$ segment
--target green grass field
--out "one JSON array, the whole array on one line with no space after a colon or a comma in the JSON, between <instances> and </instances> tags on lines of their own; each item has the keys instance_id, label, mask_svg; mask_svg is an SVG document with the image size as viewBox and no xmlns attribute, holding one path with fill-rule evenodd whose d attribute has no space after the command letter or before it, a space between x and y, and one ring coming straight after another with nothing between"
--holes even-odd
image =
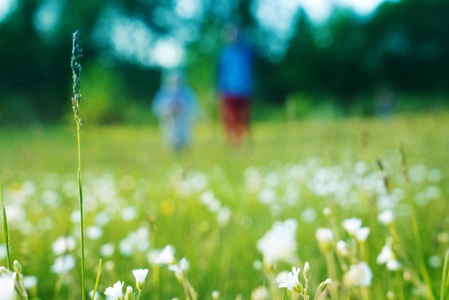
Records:
<instances>
[{"instance_id":1,"label":"green grass field","mask_svg":"<svg viewBox=\"0 0 449 300\"><path fill-rule=\"evenodd\" d=\"M81 151L85 208L86 248L86 291L93 290L99 257L104 261L98 290L103 300L105 289L119 280L135 288L132 269L149 268L149 274L140 299L187 299L183 287L185 275L198 294L198 299L212 299L212 291L219 291L221 299L282 299L284 290L277 287L274 277L282 271L290 271L293 266L303 268L306 261L310 263L310 288L313 299L319 283L330 277L334 283L325 289L319 299L440 299L444 257L449 245L448 190L449 114L435 114L399 116L382 119L307 120L287 123L254 123L251 140L240 148L225 145L220 127L212 124L201 124L196 127L194 144L180 157L162 146L157 127L83 127L81 134ZM36 276L38 285L29 284L29 299L80 299L80 263L79 223L76 218L78 203L76 189L77 151L75 126L0 129L1 178L10 228L12 258L20 261L25 276ZM274 251L282 252L270 261L266 252L264 259L257 243L276 222L291 219L295 220L297 228L293 232L295 244L283 247L282 234L272 241ZM191 266L178 282L176 276L163 265L154 262L157 251L169 244L174 247L176 260L186 257ZM342 226L344 219L358 217L370 231L366 241L348 233ZM372 275L368 285L351 277L351 266L363 261L369 265ZM377 258L386 244L390 245L399 266L392 271ZM56 272L53 268L56 258L69 255L75 257L76 265L65 272ZM409 199L397 148L400 141L404 146L410 183ZM332 228L333 235L328 242L317 241L317 228ZM395 221L386 226L378 221L378 215L386 210L394 213ZM60 237L74 237L75 246L62 245L62 254L53 243ZM384 163L390 190L386 191L376 162L378 158ZM339 239L346 242L350 254L337 251L336 244ZM263 285L270 292L269 298L251 291ZM421 240L417 244L413 224L415 214ZM285 299L299 299L301 295L288 291ZM6 257L0 253L0 265L6 266ZM323 208L331 208L332 215L323 215Z\"/></svg>"}]
</instances>

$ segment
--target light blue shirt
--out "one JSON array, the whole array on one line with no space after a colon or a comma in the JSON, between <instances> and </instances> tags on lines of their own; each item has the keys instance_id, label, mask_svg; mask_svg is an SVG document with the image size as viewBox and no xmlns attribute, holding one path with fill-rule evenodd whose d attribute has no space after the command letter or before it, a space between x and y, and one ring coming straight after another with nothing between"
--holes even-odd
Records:
<instances>
[{"instance_id":1,"label":"light blue shirt","mask_svg":"<svg viewBox=\"0 0 449 300\"><path fill-rule=\"evenodd\" d=\"M178 149L189 145L191 138L191 125L192 125L198 110L198 106L196 97L193 91L186 85L175 88L170 88L163 86L159 89L154 98L153 103L153 109L157 116L160 122L160 127L165 141L168 145Z\"/></svg>"}]
</instances>

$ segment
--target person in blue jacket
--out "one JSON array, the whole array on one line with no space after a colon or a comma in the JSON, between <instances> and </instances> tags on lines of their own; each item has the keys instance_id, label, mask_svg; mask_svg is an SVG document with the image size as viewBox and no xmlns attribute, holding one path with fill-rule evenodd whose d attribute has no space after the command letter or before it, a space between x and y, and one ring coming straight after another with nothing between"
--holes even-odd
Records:
<instances>
[{"instance_id":1,"label":"person in blue jacket","mask_svg":"<svg viewBox=\"0 0 449 300\"><path fill-rule=\"evenodd\" d=\"M244 136L249 134L250 110L251 97L253 92L254 81L253 70L254 57L252 49L244 43L239 28L234 25L229 25L224 31L226 44L220 53L218 65L218 88L221 105L221 115L224 125L228 141L235 144L240 144Z\"/></svg>"}]
</instances>

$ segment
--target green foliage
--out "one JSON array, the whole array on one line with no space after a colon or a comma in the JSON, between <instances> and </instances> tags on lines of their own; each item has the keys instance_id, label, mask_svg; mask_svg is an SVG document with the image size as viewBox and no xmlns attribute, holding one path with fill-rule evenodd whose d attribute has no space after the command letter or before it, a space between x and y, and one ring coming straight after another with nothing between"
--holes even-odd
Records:
<instances>
[{"instance_id":1,"label":"green foliage","mask_svg":"<svg viewBox=\"0 0 449 300\"><path fill-rule=\"evenodd\" d=\"M372 102L380 88L387 87L399 95L432 95L427 99L435 105L446 104L444 99L449 93L449 83L447 73L449 61L448 27L449 1L407 0L383 3L372 15L362 18L347 9L336 8L326 24L313 24L302 9L298 11L293 23L293 33L284 55L274 57L267 52L266 46L273 41L273 34L260 26L250 9L255 0L240 1L234 12L233 19L239 20L258 54L256 70L257 84L255 100L281 107L293 94L306 94L313 98L328 98L321 105L327 112L321 113L307 107L301 107L299 114L309 111L313 114L327 115L354 114L377 115L376 101ZM2 97L0 104L0 123L5 124L23 124L41 122L54 122L66 117L66 98L70 93L70 74L67 62L70 46L69 36L74 28L79 28L85 52L84 66L86 89L83 94L92 93L93 104L86 104L86 121L97 124L125 123L142 124L155 121L143 113L148 111L149 104L160 83L160 67L141 66L136 60L118 55L110 39L110 29L99 26L104 23L122 20L110 13L112 8L103 1L61 1L59 22L51 30L43 31L35 27L36 14L47 1L17 0L18 6L0 25L0 63L5 72L0 75L0 90ZM191 39L186 48L186 77L197 93L206 112L213 111L211 103L215 101L216 59L221 46L221 29L227 18L221 14L220 6L209 5L206 1L200 1L203 11L202 18L187 20L176 15L172 1L131 1L114 4L117 12L130 20L140 20L150 28L153 40L170 37L174 25L188 29ZM165 9L169 23L158 22L154 15L156 8ZM442 101L437 102L435 95L441 96ZM421 106L413 104L413 111ZM397 108L402 111L402 100ZM427 109L429 105L422 105L421 109Z\"/></svg>"}]
</instances>

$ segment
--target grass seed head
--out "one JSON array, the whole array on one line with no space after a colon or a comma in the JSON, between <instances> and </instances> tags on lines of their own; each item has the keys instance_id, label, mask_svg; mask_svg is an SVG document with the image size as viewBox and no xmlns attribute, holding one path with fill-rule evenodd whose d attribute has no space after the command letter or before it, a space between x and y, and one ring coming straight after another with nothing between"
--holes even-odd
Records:
<instances>
[{"instance_id":1,"label":"grass seed head","mask_svg":"<svg viewBox=\"0 0 449 300\"><path fill-rule=\"evenodd\" d=\"M73 44L72 51L71 64L73 84L73 91L74 95L72 98L72 106L74 113L74 117L77 124L80 128L82 125L81 120L79 112L79 104L81 100L81 93L80 89L81 85L81 74L82 68L81 64L82 52L82 47L81 49L79 43L78 30L73 35Z\"/></svg>"}]
</instances>

